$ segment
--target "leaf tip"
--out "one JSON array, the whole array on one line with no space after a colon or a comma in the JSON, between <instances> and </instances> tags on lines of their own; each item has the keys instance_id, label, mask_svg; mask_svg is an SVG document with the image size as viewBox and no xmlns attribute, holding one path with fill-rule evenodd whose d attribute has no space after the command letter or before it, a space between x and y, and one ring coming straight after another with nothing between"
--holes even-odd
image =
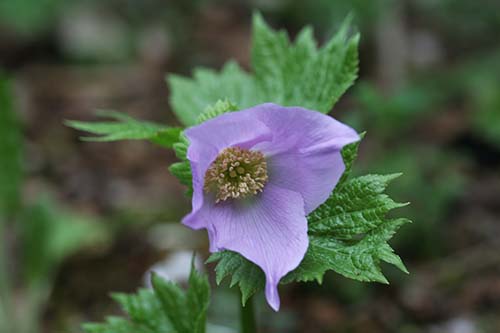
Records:
<instances>
[{"instance_id":1,"label":"leaf tip","mask_svg":"<svg viewBox=\"0 0 500 333\"><path fill-rule=\"evenodd\" d=\"M266 24L262 15L260 11L258 10L254 10L252 14L252 21L254 26L259 25L266 25Z\"/></svg>"}]
</instances>

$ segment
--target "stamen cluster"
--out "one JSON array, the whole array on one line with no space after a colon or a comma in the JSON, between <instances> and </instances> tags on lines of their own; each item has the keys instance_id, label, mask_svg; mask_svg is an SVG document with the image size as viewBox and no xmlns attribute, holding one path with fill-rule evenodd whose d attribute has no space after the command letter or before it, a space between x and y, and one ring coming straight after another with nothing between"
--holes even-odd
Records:
<instances>
[{"instance_id":1,"label":"stamen cluster","mask_svg":"<svg viewBox=\"0 0 500 333\"><path fill-rule=\"evenodd\" d=\"M207 170L205 176L204 190L207 192L214 192L216 196L216 203L232 198L234 199L246 197L257 194L262 191L268 179L267 170L267 164L264 156L261 152L248 150L237 147L230 147L223 150Z\"/></svg>"}]
</instances>

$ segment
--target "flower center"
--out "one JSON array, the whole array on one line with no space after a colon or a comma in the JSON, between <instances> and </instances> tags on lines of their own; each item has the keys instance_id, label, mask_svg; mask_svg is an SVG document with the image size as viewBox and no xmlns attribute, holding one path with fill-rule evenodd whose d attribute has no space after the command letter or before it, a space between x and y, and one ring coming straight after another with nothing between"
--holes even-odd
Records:
<instances>
[{"instance_id":1,"label":"flower center","mask_svg":"<svg viewBox=\"0 0 500 333\"><path fill-rule=\"evenodd\" d=\"M206 171L204 189L207 192L213 192L216 196L216 203L232 198L242 198L257 194L262 191L268 179L267 170L267 164L263 154L261 152L248 150L237 147L231 147L223 150Z\"/></svg>"}]
</instances>

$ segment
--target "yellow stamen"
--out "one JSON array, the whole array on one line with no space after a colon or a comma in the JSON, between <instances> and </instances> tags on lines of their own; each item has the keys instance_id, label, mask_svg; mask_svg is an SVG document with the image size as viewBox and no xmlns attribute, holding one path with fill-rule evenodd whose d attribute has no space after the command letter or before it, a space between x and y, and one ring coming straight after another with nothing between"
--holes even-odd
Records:
<instances>
[{"instance_id":1,"label":"yellow stamen","mask_svg":"<svg viewBox=\"0 0 500 333\"><path fill-rule=\"evenodd\" d=\"M268 179L267 170L267 164L264 156L261 152L248 150L237 147L231 147L223 150L217 157L208 169L205 175L204 191L209 192L214 192L216 196L216 203L232 198L242 198L261 193Z\"/></svg>"}]
</instances>

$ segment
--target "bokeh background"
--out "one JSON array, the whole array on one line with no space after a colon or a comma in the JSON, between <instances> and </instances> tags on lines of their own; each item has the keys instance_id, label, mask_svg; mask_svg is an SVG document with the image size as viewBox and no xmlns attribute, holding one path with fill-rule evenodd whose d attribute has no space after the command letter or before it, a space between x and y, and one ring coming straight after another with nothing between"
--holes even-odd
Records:
<instances>
[{"instance_id":1,"label":"bokeh background","mask_svg":"<svg viewBox=\"0 0 500 333\"><path fill-rule=\"evenodd\" d=\"M197 250L201 261L207 254L206 235L185 229L178 222L190 205L183 188L166 168L176 160L173 153L142 142L85 143L78 140L79 133L63 125L64 119L95 120L94 109L115 109L143 119L177 125L169 107L165 73L189 74L196 65L217 68L232 58L248 69L252 10L260 10L273 27L286 29L292 37L305 25L312 25L320 43L330 37L348 13L354 14L354 24L361 34L359 79L330 114L367 133L356 166L356 173L405 173L388 190L398 200L413 203L395 214L411 217L414 223L404 227L392 242L411 272L410 276L385 267L391 286L350 281L334 273L327 274L323 284L294 284L282 288L283 308L276 316L260 298L257 306L262 332L297 332L500 333L500 2L496 0L329 0L307 1L279 0L228 1L176 0L0 0L0 65L3 87L8 87L16 120L7 116L9 97L0 97L0 154L21 161L20 171L0 169L0 192L22 192L21 198L5 204L1 256L8 261L0 264L0 277L11 276L10 288L0 282L1 300L11 305L1 319L17 322L19 333L80 332L81 322L100 321L107 315L121 313L109 296L110 291L131 292L147 283L147 271L154 266L171 278L182 280L188 270L192 251ZM238 292L226 287L214 289L209 321L219 327L216 332L236 332ZM15 142L8 151L1 142Z\"/></svg>"}]
</instances>

